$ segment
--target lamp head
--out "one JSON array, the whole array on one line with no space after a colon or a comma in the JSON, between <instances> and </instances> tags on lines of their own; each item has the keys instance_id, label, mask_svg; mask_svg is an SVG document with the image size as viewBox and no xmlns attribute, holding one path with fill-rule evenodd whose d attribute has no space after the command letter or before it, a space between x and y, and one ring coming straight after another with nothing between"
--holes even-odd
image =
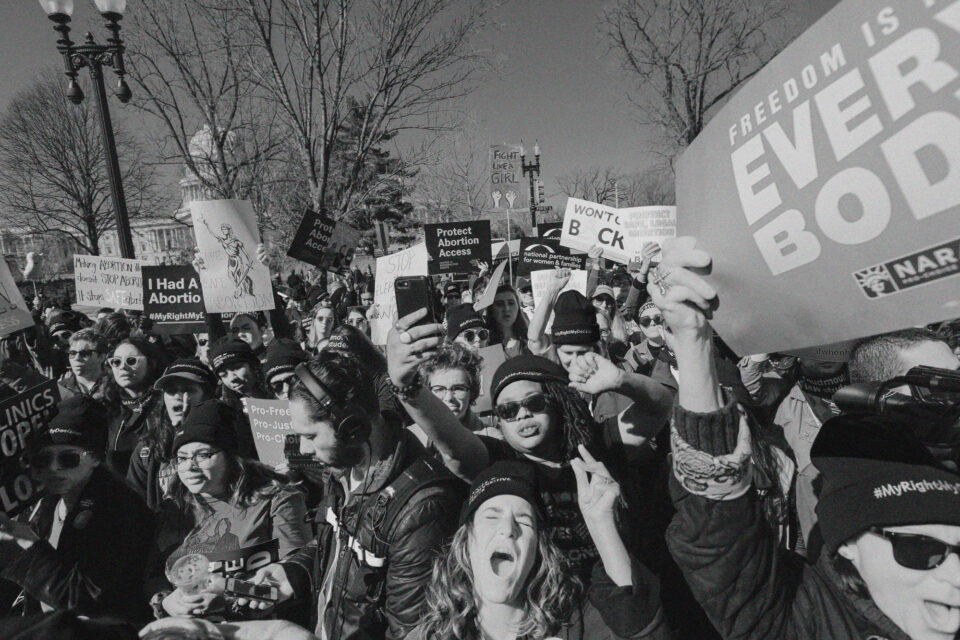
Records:
<instances>
[{"instance_id":1,"label":"lamp head","mask_svg":"<svg viewBox=\"0 0 960 640\"><path fill-rule=\"evenodd\" d=\"M73 104L78 105L84 100L84 93L75 79L71 79L66 95L67 97Z\"/></svg>"},{"instance_id":2,"label":"lamp head","mask_svg":"<svg viewBox=\"0 0 960 640\"><path fill-rule=\"evenodd\" d=\"M116 95L120 102L125 104L131 99L132 95L131 91L129 87L123 78L121 78L118 83L117 87L117 91Z\"/></svg>"},{"instance_id":3,"label":"lamp head","mask_svg":"<svg viewBox=\"0 0 960 640\"><path fill-rule=\"evenodd\" d=\"M127 2L124 0L93 0L98 10L102 14L115 14L118 16L122 16L125 11Z\"/></svg>"},{"instance_id":4,"label":"lamp head","mask_svg":"<svg viewBox=\"0 0 960 640\"><path fill-rule=\"evenodd\" d=\"M60 17L64 16L68 19L72 16L73 12L74 4L73 0L39 0L40 5L48 16L53 20L55 16Z\"/></svg>"}]
</instances>

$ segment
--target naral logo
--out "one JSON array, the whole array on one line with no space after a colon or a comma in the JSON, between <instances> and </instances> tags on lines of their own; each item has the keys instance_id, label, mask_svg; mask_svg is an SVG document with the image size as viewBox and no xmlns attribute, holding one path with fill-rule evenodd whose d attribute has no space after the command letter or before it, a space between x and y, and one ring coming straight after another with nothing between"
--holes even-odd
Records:
<instances>
[{"instance_id":1,"label":"naral logo","mask_svg":"<svg viewBox=\"0 0 960 640\"><path fill-rule=\"evenodd\" d=\"M960 274L960 238L958 238L891 261L856 271L853 275L864 294L869 298L875 299L918 286L926 284L948 277Z\"/></svg>"}]
</instances>

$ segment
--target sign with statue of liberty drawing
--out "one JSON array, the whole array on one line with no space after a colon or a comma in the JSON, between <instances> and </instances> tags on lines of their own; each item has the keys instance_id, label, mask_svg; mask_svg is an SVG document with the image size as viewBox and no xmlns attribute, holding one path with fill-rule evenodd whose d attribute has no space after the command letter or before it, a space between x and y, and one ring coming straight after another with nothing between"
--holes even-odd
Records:
<instances>
[{"instance_id":1,"label":"sign with statue of liberty drawing","mask_svg":"<svg viewBox=\"0 0 960 640\"><path fill-rule=\"evenodd\" d=\"M489 204L490 208L503 211L508 210L525 209L529 207L528 187L524 187L522 164L522 151L520 145L490 145L489 158L490 182L488 195L490 199Z\"/></svg>"},{"instance_id":2,"label":"sign with statue of liberty drawing","mask_svg":"<svg viewBox=\"0 0 960 640\"><path fill-rule=\"evenodd\" d=\"M198 249L198 258L196 265L200 279L206 311L211 313L256 311L274 309L274 303L269 268L257 259L257 247L260 241L255 214L249 201L240 200L191 201L190 208Z\"/></svg>"}]
</instances>

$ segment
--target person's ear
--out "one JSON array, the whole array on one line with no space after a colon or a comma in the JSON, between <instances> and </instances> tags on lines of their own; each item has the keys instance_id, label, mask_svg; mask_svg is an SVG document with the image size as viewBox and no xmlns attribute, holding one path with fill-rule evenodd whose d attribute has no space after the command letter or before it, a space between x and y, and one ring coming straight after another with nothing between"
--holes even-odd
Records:
<instances>
[{"instance_id":1,"label":"person's ear","mask_svg":"<svg viewBox=\"0 0 960 640\"><path fill-rule=\"evenodd\" d=\"M838 548L837 553L842 557L848 560L856 566L859 560L859 550L854 542L848 542Z\"/></svg>"}]
</instances>

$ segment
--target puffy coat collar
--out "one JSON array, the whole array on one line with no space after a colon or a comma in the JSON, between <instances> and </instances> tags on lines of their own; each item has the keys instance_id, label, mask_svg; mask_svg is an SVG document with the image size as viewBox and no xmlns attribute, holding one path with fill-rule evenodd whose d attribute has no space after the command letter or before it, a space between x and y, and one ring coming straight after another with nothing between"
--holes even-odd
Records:
<instances>
[{"instance_id":1,"label":"puffy coat collar","mask_svg":"<svg viewBox=\"0 0 960 640\"><path fill-rule=\"evenodd\" d=\"M821 554L817 562L816 568L828 581L832 590L847 601L862 622L861 628L864 634L862 640L910 640L909 636L903 631L878 608L872 599L860 597L844 587L842 581L825 554Z\"/></svg>"}]
</instances>

